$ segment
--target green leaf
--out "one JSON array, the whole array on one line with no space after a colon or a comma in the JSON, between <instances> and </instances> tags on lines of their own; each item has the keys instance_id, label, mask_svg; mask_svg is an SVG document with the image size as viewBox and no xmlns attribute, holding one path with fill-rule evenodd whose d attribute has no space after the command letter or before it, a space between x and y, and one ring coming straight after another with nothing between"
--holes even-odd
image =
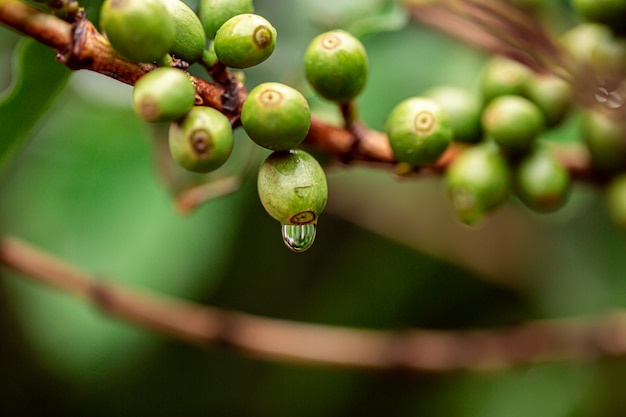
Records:
<instances>
[{"instance_id":1,"label":"green leaf","mask_svg":"<svg viewBox=\"0 0 626 417\"><path fill-rule=\"evenodd\" d=\"M55 61L55 52L31 39L23 39L15 50L14 58L14 77L12 85L6 93L0 97L0 124L2 131L0 138L0 174L5 169L11 158L23 146L33 128L41 117L45 113L65 84L71 72L66 67Z\"/></svg>"},{"instance_id":2,"label":"green leaf","mask_svg":"<svg viewBox=\"0 0 626 417\"><path fill-rule=\"evenodd\" d=\"M175 297L192 298L205 294L219 282L225 260L229 259L238 230L240 194L212 201L187 218L178 215L167 192L155 176L147 126L129 108L118 108L101 103L96 97L82 97L68 87L60 97L49 117L34 137L32 144L6 174L0 186L0 228L5 233L18 236L107 281L115 280L134 287ZM77 381L85 377L105 379L131 370L133 361L143 356L161 340L150 333L107 316L83 302L45 287L16 278L6 280L6 286L16 318L37 359L49 369L68 379Z\"/></svg>"}]
</instances>

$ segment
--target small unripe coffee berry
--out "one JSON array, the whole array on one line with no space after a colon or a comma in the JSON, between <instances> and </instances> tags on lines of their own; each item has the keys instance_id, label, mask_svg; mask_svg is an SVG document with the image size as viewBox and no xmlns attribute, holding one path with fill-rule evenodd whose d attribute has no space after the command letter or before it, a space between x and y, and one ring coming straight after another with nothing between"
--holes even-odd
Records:
<instances>
[{"instance_id":1,"label":"small unripe coffee berry","mask_svg":"<svg viewBox=\"0 0 626 417\"><path fill-rule=\"evenodd\" d=\"M100 24L112 47L119 55L136 62L151 62L160 60L167 54L175 39L175 24L163 0L106 0L102 5L100 15Z\"/></svg>"},{"instance_id":2,"label":"small unripe coffee berry","mask_svg":"<svg viewBox=\"0 0 626 417\"><path fill-rule=\"evenodd\" d=\"M239 14L254 13L254 8L252 0L201 0L199 8L199 16L204 28L207 38L214 39L217 31L227 20Z\"/></svg>"},{"instance_id":3,"label":"small unripe coffee berry","mask_svg":"<svg viewBox=\"0 0 626 417\"><path fill-rule=\"evenodd\" d=\"M486 62L480 76L480 90L482 94L482 100L485 105L494 98L504 95L523 95L528 81L532 77L532 72L529 68L518 62L508 58L500 56L494 56Z\"/></svg>"},{"instance_id":4,"label":"small unripe coffee berry","mask_svg":"<svg viewBox=\"0 0 626 417\"><path fill-rule=\"evenodd\" d=\"M472 147L466 150L451 163L446 172L445 177L448 193L453 209L463 223L470 225L478 225L486 215L507 201L510 194L511 182L511 176L509 168L505 159L500 152L497 146L490 142L486 142Z\"/></svg>"},{"instance_id":5,"label":"small unripe coffee berry","mask_svg":"<svg viewBox=\"0 0 626 417\"><path fill-rule=\"evenodd\" d=\"M369 65L366 50L360 41L348 32L340 30L334 30L319 35L312 40L305 53L305 73L307 79L315 91L321 96L329 100L340 102L346 102L357 96L365 86Z\"/></svg>"},{"instance_id":6,"label":"small unripe coffee berry","mask_svg":"<svg viewBox=\"0 0 626 417\"><path fill-rule=\"evenodd\" d=\"M515 191L522 202L531 209L538 212L549 212L557 210L564 205L570 195L571 181L569 173L565 167L559 163L549 149L539 146L520 162L516 169L515 176Z\"/></svg>"},{"instance_id":7,"label":"small unripe coffee berry","mask_svg":"<svg viewBox=\"0 0 626 417\"><path fill-rule=\"evenodd\" d=\"M326 204L328 191L325 172L315 158L303 150L293 150L286 152L275 152L269 155L260 168L257 181L259 197L266 211L275 219L283 225L300 225L316 223Z\"/></svg>"},{"instance_id":8,"label":"small unripe coffee berry","mask_svg":"<svg viewBox=\"0 0 626 417\"><path fill-rule=\"evenodd\" d=\"M220 61L227 66L235 68L246 68L254 66L266 60L273 53L276 43L277 32L274 27L264 18L255 14L247 13L234 16L228 20L220 27L215 36L214 44L215 52Z\"/></svg>"},{"instance_id":9,"label":"small unripe coffee berry","mask_svg":"<svg viewBox=\"0 0 626 417\"><path fill-rule=\"evenodd\" d=\"M175 36L173 44L169 50L169 53L182 60L193 63L201 60L205 46L206 38L202 24L194 11L181 0L163 0L166 4L175 24Z\"/></svg>"},{"instance_id":10,"label":"small unripe coffee berry","mask_svg":"<svg viewBox=\"0 0 626 417\"><path fill-rule=\"evenodd\" d=\"M450 85L441 85L428 90L421 95L425 97L429 98L438 103L448 117L452 127L454 140L462 142L477 142L481 140L481 124L480 120L482 109L480 100L473 94L469 91L461 87Z\"/></svg>"},{"instance_id":11,"label":"small unripe coffee berry","mask_svg":"<svg viewBox=\"0 0 626 417\"><path fill-rule=\"evenodd\" d=\"M589 151L593 165L602 171L607 173L611 173L622 170L626 167L626 121L621 120L619 114L614 115L597 110L587 110L584 114L582 121L583 138Z\"/></svg>"},{"instance_id":12,"label":"small unripe coffee berry","mask_svg":"<svg viewBox=\"0 0 626 417\"><path fill-rule=\"evenodd\" d=\"M605 197L609 214L614 223L622 229L626 230L626 174L620 174L612 179L607 188Z\"/></svg>"},{"instance_id":13,"label":"small unripe coffee berry","mask_svg":"<svg viewBox=\"0 0 626 417\"><path fill-rule=\"evenodd\" d=\"M302 94L296 90L284 84L272 82L261 84L251 90L243 105L241 115L241 121L244 129L250 138L260 146L277 151L293 149L298 146L305 138L310 127L311 119L311 114L308 103Z\"/></svg>"},{"instance_id":14,"label":"small unripe coffee berry","mask_svg":"<svg viewBox=\"0 0 626 417\"><path fill-rule=\"evenodd\" d=\"M451 124L447 116L440 106L430 99L419 97L414 97L405 100L398 104L391 112L386 122L386 132L394 155L397 160L412 166L421 166L435 163L452 141L453 133Z\"/></svg>"},{"instance_id":15,"label":"small unripe coffee berry","mask_svg":"<svg viewBox=\"0 0 626 417\"><path fill-rule=\"evenodd\" d=\"M178 120L187 114L193 107L195 100L195 88L186 73L181 70L169 67L160 67L146 74L137 81L133 89L132 98L133 106L138 115L147 122L161 122Z\"/></svg>"},{"instance_id":16,"label":"small unripe coffee berry","mask_svg":"<svg viewBox=\"0 0 626 417\"><path fill-rule=\"evenodd\" d=\"M227 117L213 108L197 106L191 109L187 116L179 122L174 122L170 125L169 136L170 151L174 159L184 168L191 171L203 173L212 171L223 165L231 154L233 146L233 135L231 126Z\"/></svg>"},{"instance_id":17,"label":"small unripe coffee berry","mask_svg":"<svg viewBox=\"0 0 626 417\"><path fill-rule=\"evenodd\" d=\"M622 0L572 0L572 4L576 10L584 19L595 22L606 24L617 31L624 31L624 21L626 18L626 2Z\"/></svg>"},{"instance_id":18,"label":"small unripe coffee berry","mask_svg":"<svg viewBox=\"0 0 626 417\"><path fill-rule=\"evenodd\" d=\"M544 117L540 109L534 103L527 99L519 96L509 95L505 95L493 99L485 109L482 116L482 123L483 129L486 135L494 140L504 151L511 153L520 153L528 150L545 127Z\"/></svg>"},{"instance_id":19,"label":"small unripe coffee berry","mask_svg":"<svg viewBox=\"0 0 626 417\"><path fill-rule=\"evenodd\" d=\"M603 24L595 23L582 23L575 26L563 34L560 39L562 45L565 49L577 63L585 65L591 64L596 47L602 43L610 41L612 34L609 28Z\"/></svg>"},{"instance_id":20,"label":"small unripe coffee berry","mask_svg":"<svg viewBox=\"0 0 626 417\"><path fill-rule=\"evenodd\" d=\"M526 87L526 96L540 108L544 116L547 126L551 127L556 125L562 121L569 111L574 100L573 94L573 90L570 84L561 78L551 75L542 75L534 74L529 80Z\"/></svg>"}]
</instances>

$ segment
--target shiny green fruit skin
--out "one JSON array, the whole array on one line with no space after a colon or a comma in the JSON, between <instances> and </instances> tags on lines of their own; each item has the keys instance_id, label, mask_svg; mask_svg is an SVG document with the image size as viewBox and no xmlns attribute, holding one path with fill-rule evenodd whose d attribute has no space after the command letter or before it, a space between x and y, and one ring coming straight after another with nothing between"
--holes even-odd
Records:
<instances>
[{"instance_id":1,"label":"shiny green fruit skin","mask_svg":"<svg viewBox=\"0 0 626 417\"><path fill-rule=\"evenodd\" d=\"M522 95L525 93L526 85L533 73L530 69L518 62L501 56L495 56L487 61L480 75L480 88L483 103L487 104L494 98L505 95Z\"/></svg>"},{"instance_id":2,"label":"shiny green fruit skin","mask_svg":"<svg viewBox=\"0 0 626 417\"><path fill-rule=\"evenodd\" d=\"M523 159L516 168L515 177L515 190L517 195L524 204L531 209L538 212L552 212L562 207L568 199L571 189L571 179L568 170L558 162L548 148L539 147Z\"/></svg>"},{"instance_id":3,"label":"shiny green fruit skin","mask_svg":"<svg viewBox=\"0 0 626 417\"><path fill-rule=\"evenodd\" d=\"M477 142L481 140L481 124L480 120L482 108L480 100L468 90L461 87L450 85L441 85L428 90L421 95L425 97L429 98L438 103L448 117L452 126L453 134L453 140L461 142Z\"/></svg>"},{"instance_id":4,"label":"shiny green fruit skin","mask_svg":"<svg viewBox=\"0 0 626 417\"><path fill-rule=\"evenodd\" d=\"M491 141L468 148L452 162L445 173L445 179L449 197L454 211L462 222L468 225L479 225L488 214L507 201L510 195L511 183L511 174L505 158Z\"/></svg>"},{"instance_id":5,"label":"shiny green fruit skin","mask_svg":"<svg viewBox=\"0 0 626 417\"><path fill-rule=\"evenodd\" d=\"M241 14L250 14L254 13L254 8L252 0L201 0L199 8L199 16L204 28L206 35L208 39L214 39L216 34L219 29L226 21L235 16Z\"/></svg>"},{"instance_id":6,"label":"shiny green fruit skin","mask_svg":"<svg viewBox=\"0 0 626 417\"><path fill-rule=\"evenodd\" d=\"M305 73L307 79L315 91L321 96L331 101L346 102L357 96L364 88L367 78L369 67L367 52L361 42L349 33L341 30L334 30L319 35L312 40L305 53Z\"/></svg>"},{"instance_id":7,"label":"shiny green fruit skin","mask_svg":"<svg viewBox=\"0 0 626 417\"><path fill-rule=\"evenodd\" d=\"M505 151L511 153L519 153L527 151L532 145L545 127L544 117L540 109L531 101L523 97L511 95L505 95L493 99L485 109L482 116L482 124L485 134L492 139Z\"/></svg>"},{"instance_id":8,"label":"shiny green fruit skin","mask_svg":"<svg viewBox=\"0 0 626 417\"><path fill-rule=\"evenodd\" d=\"M194 11L181 0L163 0L167 6L175 24L175 36L173 44L168 52L174 56L187 62L192 63L201 61L206 42L206 36L202 24Z\"/></svg>"},{"instance_id":9,"label":"shiny green fruit skin","mask_svg":"<svg viewBox=\"0 0 626 417\"><path fill-rule=\"evenodd\" d=\"M612 179L607 188L605 197L609 214L614 223L622 229L626 230L626 174L621 174Z\"/></svg>"},{"instance_id":10,"label":"shiny green fruit skin","mask_svg":"<svg viewBox=\"0 0 626 417\"><path fill-rule=\"evenodd\" d=\"M195 88L186 73L181 70L169 67L162 67L149 72L138 80L133 89L132 98L133 107L139 116L147 122L162 122L178 120L187 114L193 107L195 100Z\"/></svg>"},{"instance_id":11,"label":"shiny green fruit skin","mask_svg":"<svg viewBox=\"0 0 626 417\"><path fill-rule=\"evenodd\" d=\"M303 150L293 150L285 152L275 152L269 155L260 168L257 181L259 197L266 211L275 219L283 225L289 225L312 224L316 223L326 204L328 191L325 172L315 158Z\"/></svg>"},{"instance_id":12,"label":"shiny green fruit skin","mask_svg":"<svg viewBox=\"0 0 626 417\"><path fill-rule=\"evenodd\" d=\"M582 23L575 26L563 34L560 39L562 45L569 54L579 63L587 65L591 63L594 51L598 45L610 41L612 34L609 28L603 24L595 23Z\"/></svg>"},{"instance_id":13,"label":"shiny green fruit skin","mask_svg":"<svg viewBox=\"0 0 626 417\"><path fill-rule=\"evenodd\" d=\"M624 23L626 19L626 1L622 0L572 0L572 4L577 12L585 19L592 22L597 22L605 24L617 31L624 32Z\"/></svg>"},{"instance_id":14,"label":"shiny green fruit skin","mask_svg":"<svg viewBox=\"0 0 626 417\"><path fill-rule=\"evenodd\" d=\"M174 21L169 13L167 8L162 0L106 0L101 7L100 18L100 24L112 47L119 55L136 62L150 62L157 61L164 57L169 51L174 42L176 30Z\"/></svg>"},{"instance_id":15,"label":"shiny green fruit skin","mask_svg":"<svg viewBox=\"0 0 626 417\"><path fill-rule=\"evenodd\" d=\"M420 97L414 97L405 100L398 104L391 112L386 122L386 132L394 155L397 161L405 163L411 166L421 166L431 164L437 161L452 141L453 135L452 126L446 114L440 106L431 99Z\"/></svg>"},{"instance_id":16,"label":"shiny green fruit skin","mask_svg":"<svg viewBox=\"0 0 626 417\"><path fill-rule=\"evenodd\" d=\"M192 109L182 121L171 123L169 133L169 141L170 149L173 159L186 169L195 172L204 173L212 171L223 165L231 154L233 146L233 135L231 126L227 117L213 108L196 106Z\"/></svg>"},{"instance_id":17,"label":"shiny green fruit skin","mask_svg":"<svg viewBox=\"0 0 626 417\"><path fill-rule=\"evenodd\" d=\"M247 13L234 16L225 22L216 33L214 43L215 52L219 60L228 67L238 68L242 69L257 65L269 58L275 48L277 33L274 27L264 18L255 14Z\"/></svg>"},{"instance_id":18,"label":"shiny green fruit skin","mask_svg":"<svg viewBox=\"0 0 626 417\"><path fill-rule=\"evenodd\" d=\"M556 125L562 121L568 113L574 100L573 90L570 84L564 80L555 76L534 74L527 83L526 90L526 96L539 107L543 114L547 126L551 127Z\"/></svg>"},{"instance_id":19,"label":"shiny green fruit skin","mask_svg":"<svg viewBox=\"0 0 626 417\"><path fill-rule=\"evenodd\" d=\"M270 82L261 84L251 90L243 105L241 115L241 121L244 129L250 138L260 146L273 150L282 151L295 148L303 141L307 134L311 123L311 112L307 101L301 93L294 89L281 83Z\"/></svg>"},{"instance_id":20,"label":"shiny green fruit skin","mask_svg":"<svg viewBox=\"0 0 626 417\"><path fill-rule=\"evenodd\" d=\"M619 119L619 115L616 119L610 117L610 115L597 110L587 110L583 116L582 123L583 137L590 154L593 165L602 171L608 173L612 173L626 168L626 122Z\"/></svg>"}]
</instances>

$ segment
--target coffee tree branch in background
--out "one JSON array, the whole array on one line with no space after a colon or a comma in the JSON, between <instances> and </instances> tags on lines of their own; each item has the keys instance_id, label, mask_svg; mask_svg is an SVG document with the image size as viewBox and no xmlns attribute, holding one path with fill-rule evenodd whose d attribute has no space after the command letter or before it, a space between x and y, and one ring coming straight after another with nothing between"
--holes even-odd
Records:
<instances>
[{"instance_id":1,"label":"coffee tree branch in background","mask_svg":"<svg viewBox=\"0 0 626 417\"><path fill-rule=\"evenodd\" d=\"M50 47L58 52L58 60L73 70L85 69L96 72L133 86L138 79L156 67L150 64L139 64L126 60L115 53L108 42L93 26L87 19L80 19L74 23L69 23L53 15L31 7L18 0L0 0L0 22L9 27ZM353 129L335 126L313 116L305 143L337 157L342 161L363 161L380 163L392 168L396 163L385 134L366 128L360 128L357 139ZM200 105L208 106L224 112L235 126L239 123L240 109L247 94L242 84L237 87L238 112L231 113L224 111L224 95L228 92L223 85L192 77L196 90L196 102ZM583 147L570 145L555 149L559 159L571 170L574 177L590 180L594 178L594 172L589 164L588 155ZM420 170L426 173L442 172L464 146L452 145L435 165Z\"/></svg>"},{"instance_id":2,"label":"coffee tree branch in background","mask_svg":"<svg viewBox=\"0 0 626 417\"><path fill-rule=\"evenodd\" d=\"M110 282L104 282L16 238L4 237L0 241L0 265L33 280L85 301L101 311L124 321L173 338L202 347L215 346L270 360L312 365L394 371L439 373L463 370L476 371L501 370L523 364L626 356L626 312L614 311L604 316L537 321L518 326L495 329L467 331L438 331L422 329L406 329L398 331L383 331L304 323L263 317L211 307L149 294Z\"/></svg>"}]
</instances>

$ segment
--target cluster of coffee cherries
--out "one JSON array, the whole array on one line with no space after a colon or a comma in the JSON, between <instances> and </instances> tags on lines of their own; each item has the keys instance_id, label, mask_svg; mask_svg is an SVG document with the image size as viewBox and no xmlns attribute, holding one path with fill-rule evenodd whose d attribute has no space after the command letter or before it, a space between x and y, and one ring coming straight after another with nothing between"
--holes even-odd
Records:
<instances>
[{"instance_id":1,"label":"cluster of coffee cherries","mask_svg":"<svg viewBox=\"0 0 626 417\"><path fill-rule=\"evenodd\" d=\"M626 225L626 123L624 119L623 98L626 86L622 81L626 70L626 40L620 36L626 12L626 3L613 1L574 0L572 4L586 20L563 35L560 41L568 66L563 72L537 73L516 61L496 55L487 61L481 75L479 95L456 86L439 86L397 104L387 119L386 131L395 157L401 164L400 172L410 172L413 168L431 165L439 160L452 141L468 143L446 169L445 181L451 205L461 221L469 225L481 224L486 216L514 195L525 205L535 212L552 212L562 207L569 197L571 189L570 173L559 161L544 136L548 130L558 127L573 114L573 103L585 95L588 102L580 108L583 137L591 158L592 165L598 176L609 181L608 193L609 209L619 224ZM592 79L592 85L576 86L577 80Z\"/></svg>"},{"instance_id":2,"label":"cluster of coffee cherries","mask_svg":"<svg viewBox=\"0 0 626 417\"><path fill-rule=\"evenodd\" d=\"M573 98L570 84L553 75L538 75L518 62L502 57L495 56L487 62L481 76L480 95L475 95L465 88L449 85L438 86L400 103L392 111L387 120L386 131L395 157L404 167L401 171L411 172L413 168L431 165L438 161L453 141L467 143L447 168L445 174L446 184L452 207L462 222L469 225L479 225L485 216L508 200L512 190L523 203L535 211L544 212L556 210L564 204L570 192L570 175L540 138L544 130L561 122L569 110Z\"/></svg>"},{"instance_id":3,"label":"cluster of coffee cherries","mask_svg":"<svg viewBox=\"0 0 626 417\"><path fill-rule=\"evenodd\" d=\"M132 95L133 108L144 121L152 123L169 123L169 146L173 159L182 167L192 172L207 173L221 167L229 157L233 148L233 131L229 119L219 111L209 107L196 105L196 88L190 75L173 63L177 60L190 64L219 62L226 67L241 69L259 65L272 54L276 44L277 31L264 17L255 14L251 0L201 0L197 14L180 0L105 0L101 10L101 28L115 51L121 56L135 62L156 64L157 68L147 73L136 82ZM283 240L291 250L299 252L309 249L315 237L317 221L326 204L328 191L325 173L315 157L297 147L307 136L311 123L311 113L308 102L300 92L290 86L276 82L265 82L250 91L241 108L241 125L251 140L260 146L273 151L261 165L258 175L258 190L260 199L267 212L281 224ZM306 53L305 65L307 78L315 90L326 99L342 103L353 99L364 87L368 65L367 56L361 43L347 32L336 30L321 35L312 41Z\"/></svg>"}]
</instances>

